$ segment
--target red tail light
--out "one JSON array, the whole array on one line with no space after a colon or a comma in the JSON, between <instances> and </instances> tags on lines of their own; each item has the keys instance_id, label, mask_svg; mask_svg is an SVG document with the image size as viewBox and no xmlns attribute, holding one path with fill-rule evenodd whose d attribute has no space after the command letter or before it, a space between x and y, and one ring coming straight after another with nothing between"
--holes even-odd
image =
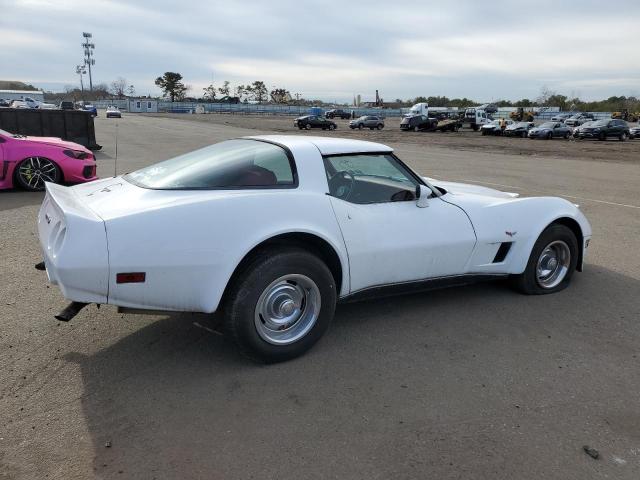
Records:
<instances>
[{"instance_id":1,"label":"red tail light","mask_svg":"<svg viewBox=\"0 0 640 480\"><path fill-rule=\"evenodd\" d=\"M146 279L146 272L128 272L126 273L118 273L116 276L116 284L131 283L144 283Z\"/></svg>"}]
</instances>

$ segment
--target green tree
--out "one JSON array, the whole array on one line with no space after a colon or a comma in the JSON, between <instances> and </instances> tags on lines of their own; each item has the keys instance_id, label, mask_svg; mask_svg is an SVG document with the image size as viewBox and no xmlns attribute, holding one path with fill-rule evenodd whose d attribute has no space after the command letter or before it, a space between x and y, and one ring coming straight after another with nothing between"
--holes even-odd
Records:
<instances>
[{"instance_id":1,"label":"green tree","mask_svg":"<svg viewBox=\"0 0 640 480\"><path fill-rule=\"evenodd\" d=\"M183 98L188 88L182 82L183 78L181 74L174 72L165 72L163 76L156 79L154 83L162 89L164 96L168 96L172 102L177 98L178 99Z\"/></svg>"},{"instance_id":2,"label":"green tree","mask_svg":"<svg viewBox=\"0 0 640 480\"><path fill-rule=\"evenodd\" d=\"M230 93L230 82L226 80L225 80L223 84L223 86L218 88L218 92L219 92L221 96L228 96Z\"/></svg>"},{"instance_id":3,"label":"green tree","mask_svg":"<svg viewBox=\"0 0 640 480\"><path fill-rule=\"evenodd\" d=\"M259 103L261 103L267 99L268 94L268 90L263 81L254 81L250 87L245 88L250 91L252 98Z\"/></svg>"},{"instance_id":4,"label":"green tree","mask_svg":"<svg viewBox=\"0 0 640 480\"><path fill-rule=\"evenodd\" d=\"M216 96L216 89L213 84L211 84L207 87L203 88L204 94L204 98L210 101L214 101Z\"/></svg>"}]
</instances>

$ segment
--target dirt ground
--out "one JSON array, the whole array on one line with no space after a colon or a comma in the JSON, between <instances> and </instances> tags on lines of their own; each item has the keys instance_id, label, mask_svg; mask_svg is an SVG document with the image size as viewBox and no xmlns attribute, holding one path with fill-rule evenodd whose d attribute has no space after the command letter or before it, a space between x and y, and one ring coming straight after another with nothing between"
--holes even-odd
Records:
<instances>
[{"instance_id":1,"label":"dirt ground","mask_svg":"<svg viewBox=\"0 0 640 480\"><path fill-rule=\"evenodd\" d=\"M638 480L640 473L640 167L630 152L624 162L604 153L640 151L640 143L588 143L489 138L468 132L455 134L346 131L342 122L336 135L376 139L391 144L400 157L421 174L441 179L470 182L529 195L557 195L578 203L594 227L584 272L575 275L569 288L554 295L527 296L516 293L501 282L339 305L332 328L309 353L293 361L264 367L245 360L220 332L218 316L184 314L122 315L112 306L87 306L69 324L53 318L68 302L34 265L42 259L35 220L44 194L19 191L0 191L0 480L177 479L498 480ZM297 133L285 119L183 115L171 118L125 114L121 120L103 118L96 118L97 141L104 147L97 155L99 177L127 172L222 140L259 133ZM600 157L567 158L572 148L592 148ZM519 148L553 148L548 155L520 155ZM597 461L583 452L584 444L599 450ZM496 153L495 146L512 145L512 153Z\"/></svg>"},{"instance_id":2,"label":"dirt ground","mask_svg":"<svg viewBox=\"0 0 640 480\"><path fill-rule=\"evenodd\" d=\"M621 142L616 139L610 139L604 142L588 140L574 140L554 139L550 141L494 136L484 136L470 129L463 129L458 132L404 132L399 129L400 118L390 117L385 120L386 127L381 131L373 130L351 130L348 126L348 120L334 119L338 126L337 130L332 132L315 129L308 132L299 130L293 126L294 117L217 114L158 114L158 116L225 125L248 129L289 134L337 136L347 138L355 138L387 144L403 143L445 148L454 150L545 157L558 157L607 162L640 163L640 139Z\"/></svg>"}]
</instances>

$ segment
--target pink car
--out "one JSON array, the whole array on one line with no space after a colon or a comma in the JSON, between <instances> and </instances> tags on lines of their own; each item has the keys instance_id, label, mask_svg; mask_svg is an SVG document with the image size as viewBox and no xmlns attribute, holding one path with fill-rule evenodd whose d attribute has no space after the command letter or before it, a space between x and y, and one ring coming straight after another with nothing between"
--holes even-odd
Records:
<instances>
[{"instance_id":1,"label":"pink car","mask_svg":"<svg viewBox=\"0 0 640 480\"><path fill-rule=\"evenodd\" d=\"M84 146L53 137L38 137L15 135L0 129L0 189L6 189L18 186L31 191L44 190L45 182L60 183L79 183L91 181L97 179L96 172L96 163L93 153Z\"/></svg>"}]
</instances>

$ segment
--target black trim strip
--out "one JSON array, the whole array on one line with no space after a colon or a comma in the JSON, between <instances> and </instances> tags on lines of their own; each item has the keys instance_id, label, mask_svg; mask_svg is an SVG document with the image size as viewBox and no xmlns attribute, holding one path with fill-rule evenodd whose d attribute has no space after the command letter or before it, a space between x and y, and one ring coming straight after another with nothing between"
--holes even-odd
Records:
<instances>
[{"instance_id":1,"label":"black trim strip","mask_svg":"<svg viewBox=\"0 0 640 480\"><path fill-rule=\"evenodd\" d=\"M456 286L466 285L484 281L494 280L507 277L509 274L465 274L461 275L457 275L433 278L407 282L369 287L352 293L340 298L338 302L343 303L354 302L369 299L385 297L420 292L434 290Z\"/></svg>"}]
</instances>

